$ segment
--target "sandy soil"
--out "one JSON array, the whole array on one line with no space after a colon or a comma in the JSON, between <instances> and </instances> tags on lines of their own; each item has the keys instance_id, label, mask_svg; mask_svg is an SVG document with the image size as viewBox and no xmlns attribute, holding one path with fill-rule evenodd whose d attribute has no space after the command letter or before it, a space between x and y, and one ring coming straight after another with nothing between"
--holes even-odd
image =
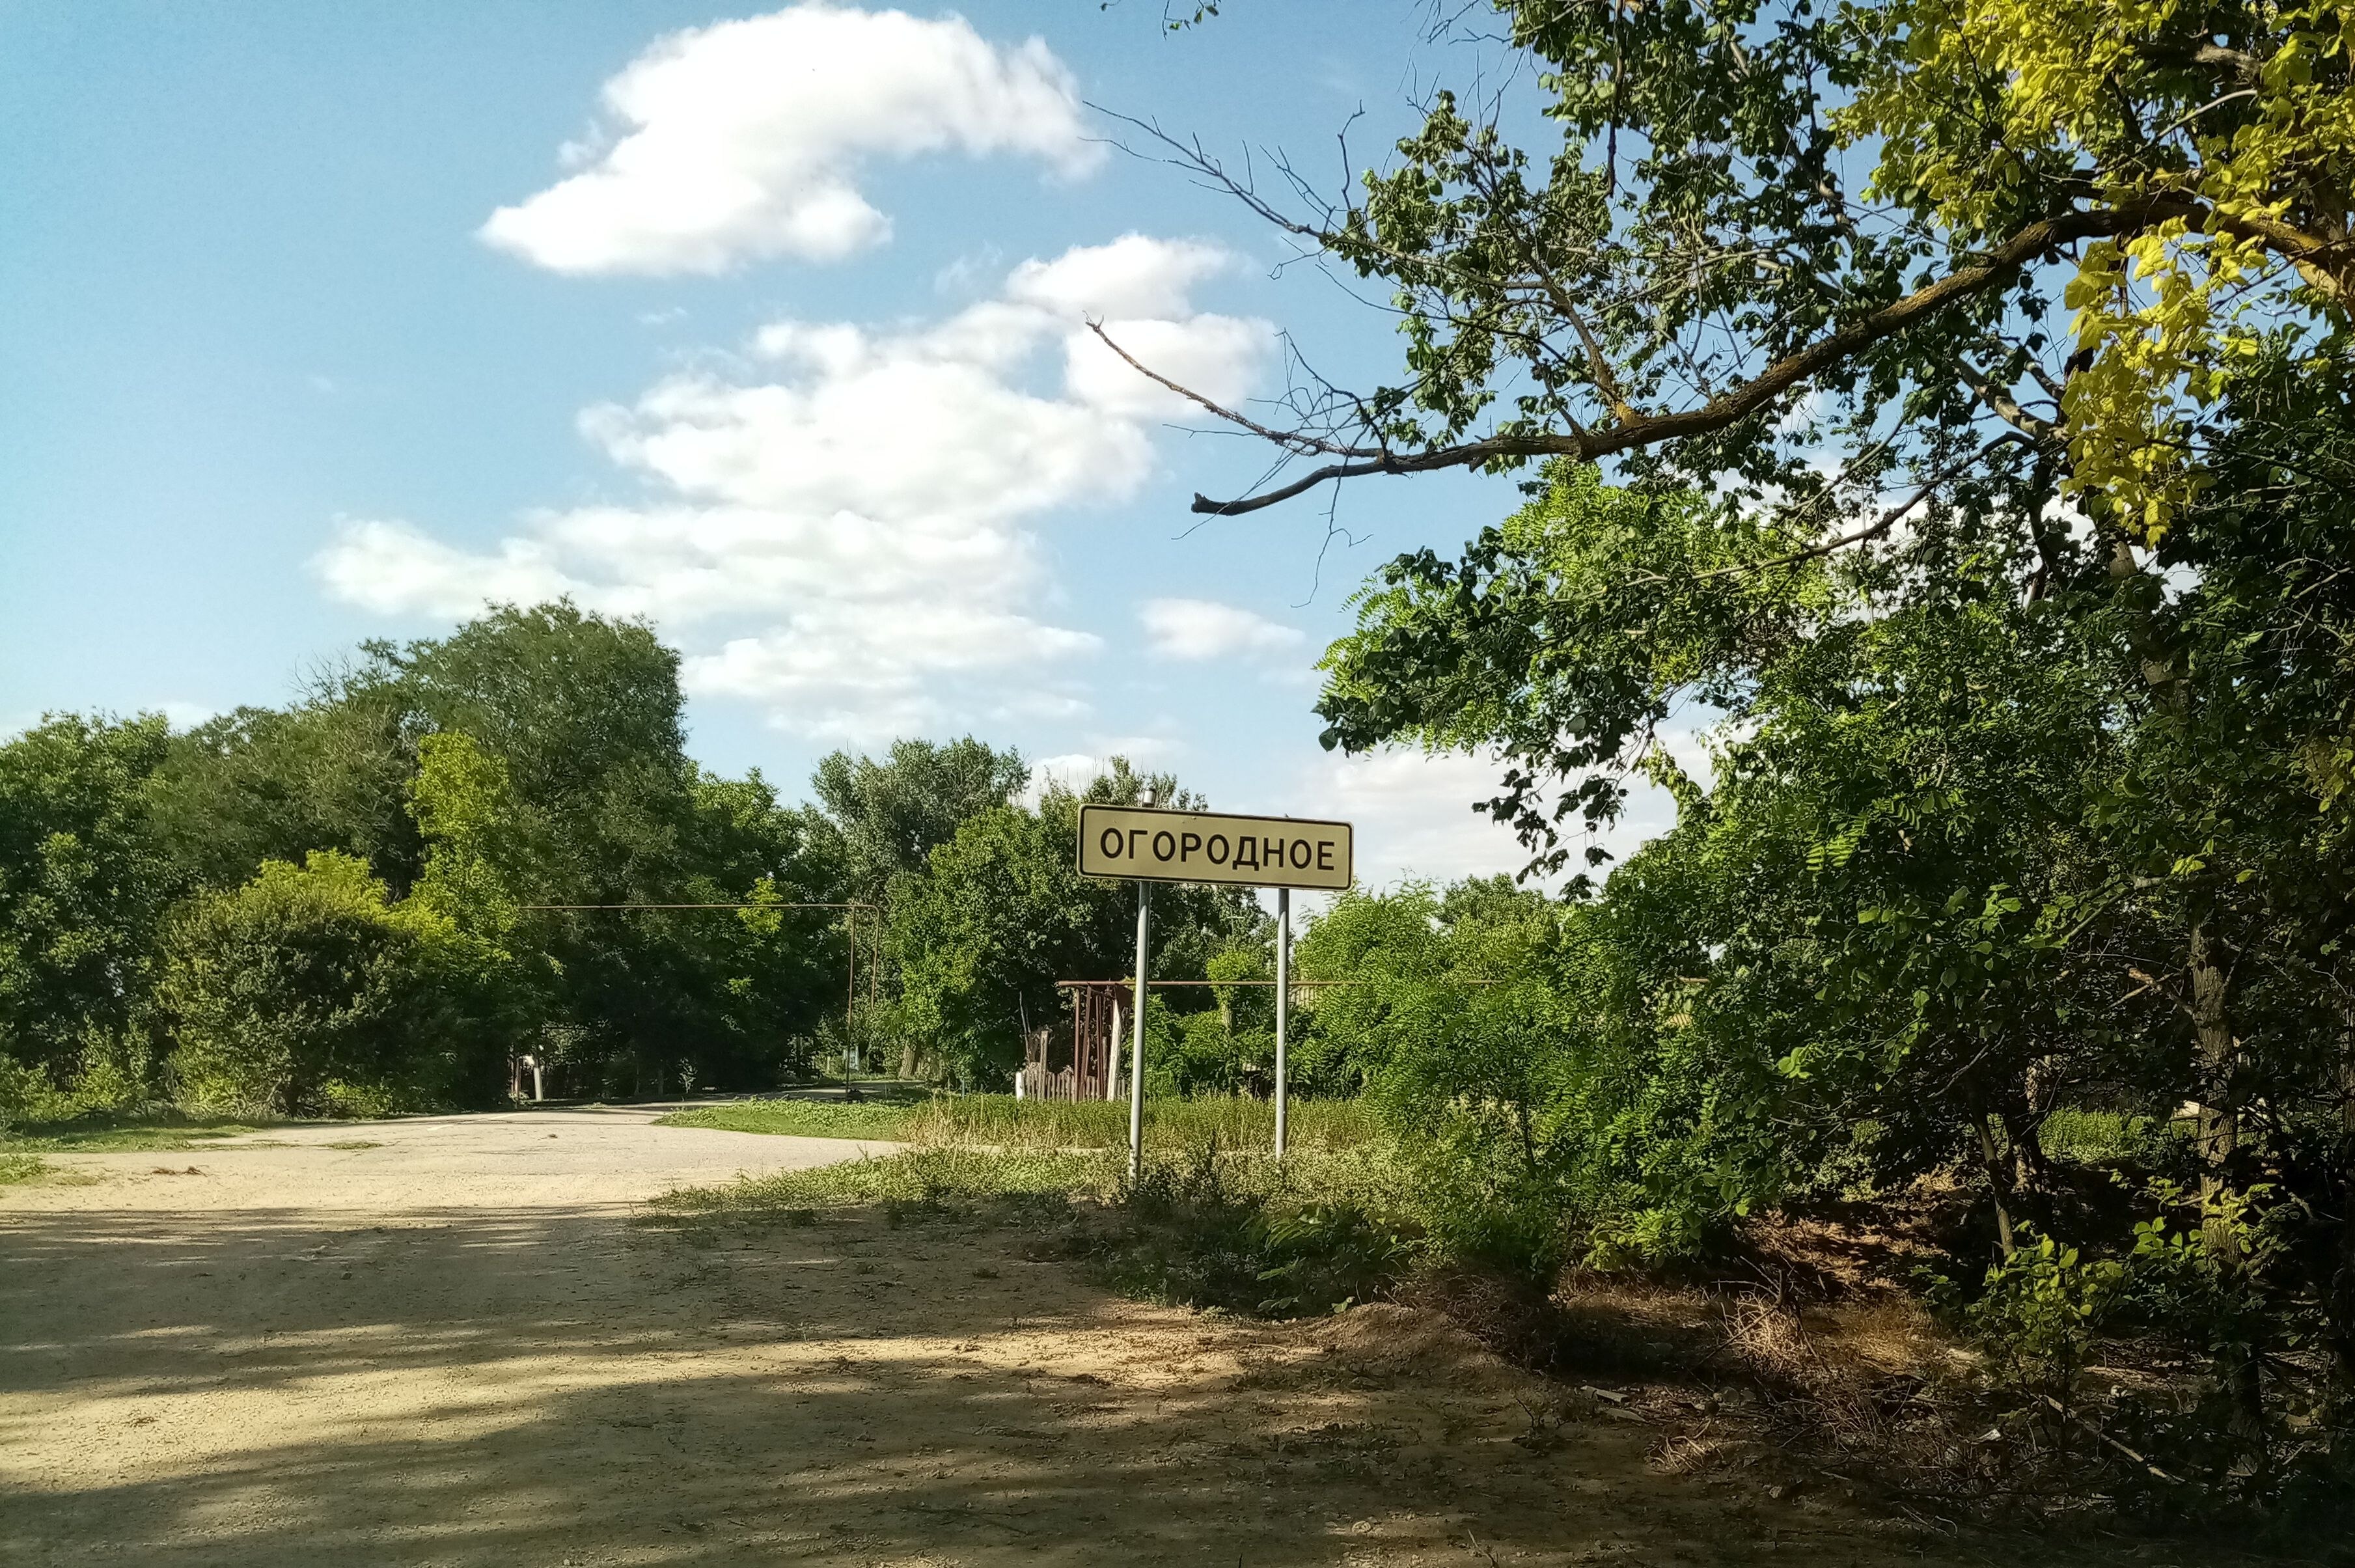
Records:
<instances>
[{"instance_id":1,"label":"sandy soil","mask_svg":"<svg viewBox=\"0 0 2355 1568\"><path fill-rule=\"evenodd\" d=\"M649 1114L603 1111L425 1120L271 1136L192 1154L59 1157L99 1180L0 1190L0 1563L281 1564L1726 1563L1804 1559L1816 1566L2019 1560L1893 1531L1813 1487L1775 1501L1753 1475L1666 1473L1656 1428L1497 1364L1433 1317L1380 1307L1309 1326L1244 1323L1109 1297L1059 1264L1025 1261L1022 1233L857 1217L797 1228L633 1223L635 1206L674 1186L857 1156L859 1145L652 1126Z\"/></svg>"}]
</instances>

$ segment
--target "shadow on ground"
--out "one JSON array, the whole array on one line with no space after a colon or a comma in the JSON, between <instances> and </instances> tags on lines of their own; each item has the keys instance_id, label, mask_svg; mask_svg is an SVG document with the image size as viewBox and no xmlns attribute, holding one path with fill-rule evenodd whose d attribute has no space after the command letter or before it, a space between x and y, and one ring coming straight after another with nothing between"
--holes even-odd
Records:
<instances>
[{"instance_id":1,"label":"shadow on ground","mask_svg":"<svg viewBox=\"0 0 2355 1568\"><path fill-rule=\"evenodd\" d=\"M1057 1264L1023 1262L1018 1234L854 1217L800 1227L633 1225L622 1211L575 1207L507 1216L453 1209L332 1225L305 1211L14 1214L0 1221L0 1475L10 1494L0 1563L197 1564L917 1563L1749 1563L1803 1552L1814 1565L2019 1560L1902 1537L1812 1498L1767 1506L1753 1488L1647 1469L1648 1432L1596 1416L1538 1429L1522 1380L1400 1313L1305 1328L1222 1320L1107 1298Z\"/></svg>"}]
</instances>

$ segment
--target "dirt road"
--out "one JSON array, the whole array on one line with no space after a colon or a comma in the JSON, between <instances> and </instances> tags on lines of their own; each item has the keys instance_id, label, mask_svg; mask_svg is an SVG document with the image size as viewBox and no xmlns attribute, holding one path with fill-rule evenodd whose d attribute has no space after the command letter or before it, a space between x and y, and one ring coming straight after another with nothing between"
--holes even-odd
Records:
<instances>
[{"instance_id":1,"label":"dirt road","mask_svg":"<svg viewBox=\"0 0 2355 1568\"><path fill-rule=\"evenodd\" d=\"M858 1145L653 1126L646 1114L611 1112L453 1118L272 1136L272 1147L59 1158L98 1181L0 1189L0 1563L279 1564L1245 1564L1721 1563L1805 1559L1814 1567L1992 1559L1891 1532L1811 1488L1775 1501L1753 1477L1664 1473L1657 1431L1574 1394L1558 1428L1541 1417L1564 1396L1494 1362L1431 1317L1380 1307L1310 1326L1246 1323L1108 1297L1060 1264L1025 1262L1021 1234L856 1217L796 1228L633 1224L638 1204L677 1185L857 1156Z\"/></svg>"}]
</instances>

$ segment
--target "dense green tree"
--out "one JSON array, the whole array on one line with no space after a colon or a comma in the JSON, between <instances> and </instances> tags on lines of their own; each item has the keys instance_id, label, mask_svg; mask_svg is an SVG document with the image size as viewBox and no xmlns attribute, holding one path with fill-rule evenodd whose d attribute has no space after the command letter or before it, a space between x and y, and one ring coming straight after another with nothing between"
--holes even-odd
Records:
<instances>
[{"instance_id":1,"label":"dense green tree","mask_svg":"<svg viewBox=\"0 0 2355 1568\"><path fill-rule=\"evenodd\" d=\"M839 912L790 905L835 902L868 882L882 892L978 811L1003 805L1026 774L1018 756L973 742L903 744L882 764L830 758L820 777L843 817L783 804L758 772L730 780L699 770L684 753L677 656L646 626L557 604L497 609L441 638L380 645L282 710L244 709L173 737L161 721L51 720L0 748L0 1049L11 1095L182 1087L219 1100L336 1109L474 1102L506 1082L501 1051L530 1051L557 1065L559 1092L630 1094L695 1083L763 1087L794 1072L842 1010L850 929ZM442 1045L401 1022L408 1012L459 1031ZM871 963L879 932L870 917L857 933ZM750 909L581 907L741 904Z\"/></svg>"},{"instance_id":2,"label":"dense green tree","mask_svg":"<svg viewBox=\"0 0 2355 1568\"><path fill-rule=\"evenodd\" d=\"M1272 944L1255 929L1249 936L1209 955L1202 972L1212 984L1201 988L1214 1002L1208 1009L1173 1015L1171 1049L1153 1061L1169 1093L1247 1093L1264 1099L1273 1089L1273 1011ZM1290 1073L1295 1093L1302 1082L1296 1073Z\"/></svg>"},{"instance_id":3,"label":"dense green tree","mask_svg":"<svg viewBox=\"0 0 2355 1568\"><path fill-rule=\"evenodd\" d=\"M1705 0L1647 7L1495 0L1503 35L1527 67L1474 101L1440 91L1382 167L1347 171L1356 187L1321 196L1305 167L1263 193L1193 143L1163 149L1244 199L1301 247L1385 290L1406 351L1397 378L1375 387L1296 386L1291 418L1231 419L1309 470L1239 501L1196 497L1197 511L1243 512L1348 476L1613 461L1838 529L1888 531L1873 495L1900 482L1973 477L2012 535L2032 532L2057 485L2100 501L2107 524L2153 544L2200 488L2203 458L2228 432L2223 397L2264 335L2286 319L2343 334L2355 255L2347 243L2345 191L2355 178L2355 112L2345 5L1989 0Z\"/></svg>"},{"instance_id":4,"label":"dense green tree","mask_svg":"<svg viewBox=\"0 0 2355 1568\"><path fill-rule=\"evenodd\" d=\"M1135 969L1135 884L1081 877L1076 867L1077 815L1082 802L1135 804L1148 786L1163 805L1200 806L1167 775L1140 775L1116 758L1110 772L1078 794L1050 783L1036 809L1018 804L1000 805L968 817L948 842L932 849L925 873L898 884L887 941L903 986L900 1014L903 1026L966 1081L994 1085L1021 1060L1020 1031L1053 1023L1062 1004L1053 984L1065 978L1115 978ZM1248 895L1231 890L1174 886L1154 890L1154 977L1199 978L1212 956L1253 929L1259 916Z\"/></svg>"},{"instance_id":5,"label":"dense green tree","mask_svg":"<svg viewBox=\"0 0 2355 1568\"><path fill-rule=\"evenodd\" d=\"M697 951L705 1003L697 1063L700 1081L749 1084L773 1081L781 1071L805 1066L800 1057L821 1026L843 1010L848 930L835 911L782 910L704 917L679 931ZM780 805L773 789L756 770L740 780L698 773L692 786L698 871L689 887L710 901L828 901L841 881L839 842L819 812ZM860 929L861 965L874 944L870 930Z\"/></svg>"},{"instance_id":6,"label":"dense green tree","mask_svg":"<svg viewBox=\"0 0 2355 1568\"><path fill-rule=\"evenodd\" d=\"M0 1063L40 1072L51 1087L64 1087L88 1069L137 1072L140 1054L129 1045L129 1024L147 985L155 926L176 890L175 871L149 828L145 791L166 750L166 725L153 716L125 722L53 716L0 746Z\"/></svg>"},{"instance_id":7,"label":"dense green tree","mask_svg":"<svg viewBox=\"0 0 2355 1568\"><path fill-rule=\"evenodd\" d=\"M1359 191L1294 212L1228 183L1305 245L1390 286L1407 347L1405 375L1371 390L1303 385L1287 427L1253 426L1313 471L1210 512L1251 510L1340 476L1549 464L1527 509L1447 562L1430 553L1392 563L1331 667L1327 744L1497 747L1509 765L1494 809L1560 868L1572 815L1606 822L1638 769L1678 791L1679 827L1618 871L1595 904L1616 1017L1654 1021L1611 1042L1625 1104L1645 1111L1644 1206L1703 1214L1951 1159L1982 1175L1999 1246L2016 1204L2038 1208L2044 1116L2093 1096L2165 1118L2192 1103L2201 1265L2277 1332L2325 1300L2343 1387L2355 1389L2355 1147L2347 1008L2346 701L2355 627L2339 584L2350 488L2346 194L2355 176L2347 8L1951 0L1591 8L1499 1L1548 129L1518 145L1506 111L1435 95L1423 125ZM1709 788L1678 775L1653 741L1679 710L1727 716ZM2221 1335L2219 1362L2254 1443L2269 1349L2243 1327Z\"/></svg>"},{"instance_id":8,"label":"dense green tree","mask_svg":"<svg viewBox=\"0 0 2355 1568\"><path fill-rule=\"evenodd\" d=\"M837 751L821 760L812 778L813 793L840 834L843 883L847 895L880 908L888 901L893 878L924 872L932 850L950 841L966 820L1013 799L1028 783L1029 769L1014 749L996 750L969 736L945 744L919 740L896 741L882 761Z\"/></svg>"},{"instance_id":9,"label":"dense green tree","mask_svg":"<svg viewBox=\"0 0 2355 1568\"><path fill-rule=\"evenodd\" d=\"M334 851L318 851L300 866L271 860L242 888L200 894L173 918L152 1006L176 1046L171 1071L181 1097L198 1104L278 1115L378 1114L395 1108L485 1104L505 1088L502 968L507 960L419 901L396 903L362 860Z\"/></svg>"},{"instance_id":10,"label":"dense green tree","mask_svg":"<svg viewBox=\"0 0 2355 1568\"><path fill-rule=\"evenodd\" d=\"M833 992L845 939L816 912L784 912L747 921L717 910L555 909L534 906L718 903L762 898L783 903L824 899L840 878L838 855L813 814L784 810L759 775L731 782L705 775L684 754L677 655L642 624L613 621L560 603L496 611L444 638L371 650L385 680L396 684L427 733L411 804L429 849L422 890L465 925L517 955L547 1027L530 1045L559 1064L573 1091L646 1093L685 1079L750 1085L773 1081Z\"/></svg>"},{"instance_id":11,"label":"dense green tree","mask_svg":"<svg viewBox=\"0 0 2355 1568\"><path fill-rule=\"evenodd\" d=\"M374 657L428 728L467 735L505 770L515 824L501 842L512 845L518 887L546 902L673 901L688 851L691 766L685 757L677 656L644 624L609 620L561 603L497 609L441 639L370 646Z\"/></svg>"},{"instance_id":12,"label":"dense green tree","mask_svg":"<svg viewBox=\"0 0 2355 1568\"><path fill-rule=\"evenodd\" d=\"M189 877L208 887L241 884L269 858L298 861L312 849L333 848L362 858L397 891L406 889L420 871L422 848L407 807L417 741L425 727L401 684L375 667L359 667L322 679L286 709L241 708L173 736L152 787L155 830Z\"/></svg>"},{"instance_id":13,"label":"dense green tree","mask_svg":"<svg viewBox=\"0 0 2355 1568\"><path fill-rule=\"evenodd\" d=\"M1484 879L1439 891L1415 883L1390 893L1347 893L1308 927L1297 953L1302 977L1343 982L1316 990L1297 1061L1309 1084L1355 1080L1400 1136L1432 1199L1428 1206L1443 1248L1542 1276L1582 1227L1609 1226L1617 1217L1613 1206L1592 1190L1601 1129L1581 1115L1594 1087L1596 1033L1610 1024L1592 997L1593 955L1574 940L1575 912Z\"/></svg>"},{"instance_id":14,"label":"dense green tree","mask_svg":"<svg viewBox=\"0 0 2355 1568\"><path fill-rule=\"evenodd\" d=\"M2154 557L2069 517L2008 549L1970 498L1930 504L1885 553L1816 550L1762 514L1725 521L1701 500L1557 470L1545 494L1450 563L1427 554L1393 562L1333 657L1325 709L1339 742L1498 746L1515 762L1503 806L1552 866L1569 806L1607 818L1639 770L1678 795L1678 827L1621 867L1578 923L1602 940L1601 992L1620 1021L1580 1083L1616 1086L1598 1103L1643 1136L1618 1138L1590 1115L1585 1159L1619 1162L1625 1234L1703 1239L1750 1208L1951 1166L1977 1173L1989 1200L1989 1247L2009 1247L2013 1220L2053 1216L2041 1128L2053 1111L2097 1104L2165 1119L2196 1103L2196 1210L2169 1217L2199 1229L2222 1296L2272 1304L2219 1341L2224 1372L2257 1433L2264 1349L2246 1322L2286 1337L2316 1311L2348 1376L2350 1141L2343 945L2354 885L2340 823L2354 613L2338 581L2350 527L2345 366L2288 340L2235 378L2210 484L2179 509ZM1656 745L1657 729L1696 702L1724 717L1711 785L1686 780Z\"/></svg>"}]
</instances>

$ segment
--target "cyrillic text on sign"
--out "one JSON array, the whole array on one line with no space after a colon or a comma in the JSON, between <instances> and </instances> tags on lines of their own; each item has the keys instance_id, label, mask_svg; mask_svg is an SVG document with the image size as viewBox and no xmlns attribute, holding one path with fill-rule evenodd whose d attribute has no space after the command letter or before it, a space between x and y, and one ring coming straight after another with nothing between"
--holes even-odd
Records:
<instances>
[{"instance_id":1,"label":"cyrillic text on sign","mask_svg":"<svg viewBox=\"0 0 2355 1568\"><path fill-rule=\"evenodd\" d=\"M1081 807L1078 859L1082 874L1138 880L1333 890L1349 887L1354 874L1352 826L1344 822L1089 805Z\"/></svg>"}]
</instances>

